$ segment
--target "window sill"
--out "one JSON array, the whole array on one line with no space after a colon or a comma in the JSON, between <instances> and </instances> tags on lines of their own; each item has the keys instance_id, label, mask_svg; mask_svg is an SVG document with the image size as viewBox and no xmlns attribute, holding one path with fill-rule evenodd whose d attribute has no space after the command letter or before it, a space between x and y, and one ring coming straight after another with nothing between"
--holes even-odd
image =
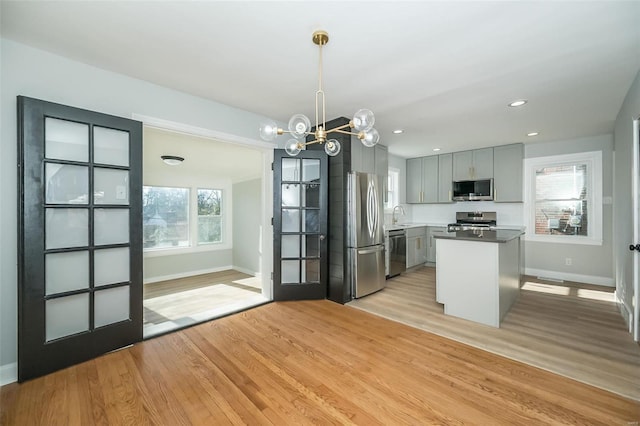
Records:
<instances>
[{"instance_id":1,"label":"window sill","mask_svg":"<svg viewBox=\"0 0 640 426\"><path fill-rule=\"evenodd\" d=\"M213 244L208 244L196 246L182 247L170 247L158 249L146 250L143 251L143 258L151 258L167 256L171 256L195 253L228 250L232 249L232 245L227 243L211 243Z\"/></svg>"}]
</instances>

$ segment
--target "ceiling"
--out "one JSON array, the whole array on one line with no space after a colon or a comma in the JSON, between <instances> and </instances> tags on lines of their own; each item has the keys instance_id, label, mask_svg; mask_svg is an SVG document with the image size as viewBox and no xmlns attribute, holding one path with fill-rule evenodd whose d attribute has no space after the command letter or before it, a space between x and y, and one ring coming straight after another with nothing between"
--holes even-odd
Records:
<instances>
[{"instance_id":1,"label":"ceiling","mask_svg":"<svg viewBox=\"0 0 640 426\"><path fill-rule=\"evenodd\" d=\"M640 1L540 2L403 2L342 1L338 2L180 2L45 2L1 1L1 36L83 62L206 98L285 122L295 113L304 113L314 121L314 95L318 82L318 48L310 42L313 30L325 29L331 38L323 52L327 118L350 117L361 107L374 110L382 141L394 155L409 157L433 154L433 148L442 148L441 153L518 142L555 141L610 133L625 96L640 67ZM521 108L509 108L506 104L522 97L530 102ZM391 133L397 127L406 131L398 136ZM532 131L541 132L537 137L525 136Z\"/></svg>"},{"instance_id":2,"label":"ceiling","mask_svg":"<svg viewBox=\"0 0 640 426\"><path fill-rule=\"evenodd\" d=\"M162 175L174 177L195 178L202 182L208 179L228 179L233 183L254 179L263 178L263 159L261 151L235 144L231 144L201 137L149 127L144 128L143 167L146 184L157 184L152 178L150 183L146 177ZM178 166L172 166L164 164L161 159L162 154L183 157L184 161Z\"/></svg>"}]
</instances>

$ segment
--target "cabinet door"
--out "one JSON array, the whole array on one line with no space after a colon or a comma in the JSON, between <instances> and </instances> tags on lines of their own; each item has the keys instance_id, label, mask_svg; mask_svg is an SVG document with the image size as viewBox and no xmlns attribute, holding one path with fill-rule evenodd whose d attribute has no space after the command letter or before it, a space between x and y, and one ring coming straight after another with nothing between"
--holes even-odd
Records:
<instances>
[{"instance_id":1,"label":"cabinet door","mask_svg":"<svg viewBox=\"0 0 640 426\"><path fill-rule=\"evenodd\" d=\"M416 264L423 264L428 261L427 260L427 244L426 242L427 238L426 234L417 237L417 260Z\"/></svg>"},{"instance_id":2,"label":"cabinet door","mask_svg":"<svg viewBox=\"0 0 640 426\"><path fill-rule=\"evenodd\" d=\"M447 203L452 201L452 192L453 170L452 166L453 156L452 154L444 154L438 156L438 203Z\"/></svg>"},{"instance_id":3,"label":"cabinet door","mask_svg":"<svg viewBox=\"0 0 640 426\"><path fill-rule=\"evenodd\" d=\"M435 232L442 232L446 231L446 227L427 227L427 242L426 246L427 252L426 251L427 262L434 263L436 262L436 240L434 236Z\"/></svg>"},{"instance_id":4,"label":"cabinet door","mask_svg":"<svg viewBox=\"0 0 640 426\"><path fill-rule=\"evenodd\" d=\"M455 181L468 180L472 179L473 151L464 151L462 152L457 152L453 154L453 180Z\"/></svg>"},{"instance_id":5,"label":"cabinet door","mask_svg":"<svg viewBox=\"0 0 640 426\"><path fill-rule=\"evenodd\" d=\"M422 158L414 158L406 160L406 203L421 203L422 197Z\"/></svg>"},{"instance_id":6,"label":"cabinet door","mask_svg":"<svg viewBox=\"0 0 640 426\"><path fill-rule=\"evenodd\" d=\"M418 237L409 237L405 240L407 241L406 260L406 267L411 268L417 264L417 241Z\"/></svg>"},{"instance_id":7,"label":"cabinet door","mask_svg":"<svg viewBox=\"0 0 640 426\"><path fill-rule=\"evenodd\" d=\"M362 144L357 138L353 137L351 141L351 171L356 172L363 172L362 157L362 152L365 148Z\"/></svg>"},{"instance_id":8,"label":"cabinet door","mask_svg":"<svg viewBox=\"0 0 640 426\"><path fill-rule=\"evenodd\" d=\"M438 203L438 156L431 156L422 158L422 189L423 193L422 198L423 203Z\"/></svg>"},{"instance_id":9,"label":"cabinet door","mask_svg":"<svg viewBox=\"0 0 640 426\"><path fill-rule=\"evenodd\" d=\"M494 153L493 148L483 148L485 149L473 150L472 179L484 179L493 178L494 168Z\"/></svg>"},{"instance_id":10,"label":"cabinet door","mask_svg":"<svg viewBox=\"0 0 640 426\"><path fill-rule=\"evenodd\" d=\"M495 164L494 173L494 194L496 202L523 202L523 144L513 144L511 145L500 146L494 148L494 160Z\"/></svg>"}]
</instances>

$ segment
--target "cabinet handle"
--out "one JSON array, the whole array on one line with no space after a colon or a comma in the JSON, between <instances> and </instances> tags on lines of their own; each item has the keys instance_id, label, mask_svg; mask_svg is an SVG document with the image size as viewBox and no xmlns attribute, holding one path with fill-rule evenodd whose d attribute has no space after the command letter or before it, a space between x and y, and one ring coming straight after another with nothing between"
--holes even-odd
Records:
<instances>
[{"instance_id":1,"label":"cabinet handle","mask_svg":"<svg viewBox=\"0 0 640 426\"><path fill-rule=\"evenodd\" d=\"M448 193L448 201L451 201L452 197L451 196L451 190L449 190Z\"/></svg>"},{"instance_id":2,"label":"cabinet handle","mask_svg":"<svg viewBox=\"0 0 640 426\"><path fill-rule=\"evenodd\" d=\"M497 200L497 189L494 188L494 200Z\"/></svg>"},{"instance_id":3,"label":"cabinet handle","mask_svg":"<svg viewBox=\"0 0 640 426\"><path fill-rule=\"evenodd\" d=\"M417 241L417 249L420 250L421 248L421 238L418 238Z\"/></svg>"}]
</instances>

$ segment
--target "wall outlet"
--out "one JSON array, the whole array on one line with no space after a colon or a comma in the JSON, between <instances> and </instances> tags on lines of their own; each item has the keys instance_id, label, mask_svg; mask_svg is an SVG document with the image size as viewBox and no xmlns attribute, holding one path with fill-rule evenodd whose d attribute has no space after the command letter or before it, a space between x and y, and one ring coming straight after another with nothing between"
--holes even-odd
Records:
<instances>
[{"instance_id":1,"label":"wall outlet","mask_svg":"<svg viewBox=\"0 0 640 426\"><path fill-rule=\"evenodd\" d=\"M567 266L571 266L572 264L572 258L565 258L565 265Z\"/></svg>"}]
</instances>

